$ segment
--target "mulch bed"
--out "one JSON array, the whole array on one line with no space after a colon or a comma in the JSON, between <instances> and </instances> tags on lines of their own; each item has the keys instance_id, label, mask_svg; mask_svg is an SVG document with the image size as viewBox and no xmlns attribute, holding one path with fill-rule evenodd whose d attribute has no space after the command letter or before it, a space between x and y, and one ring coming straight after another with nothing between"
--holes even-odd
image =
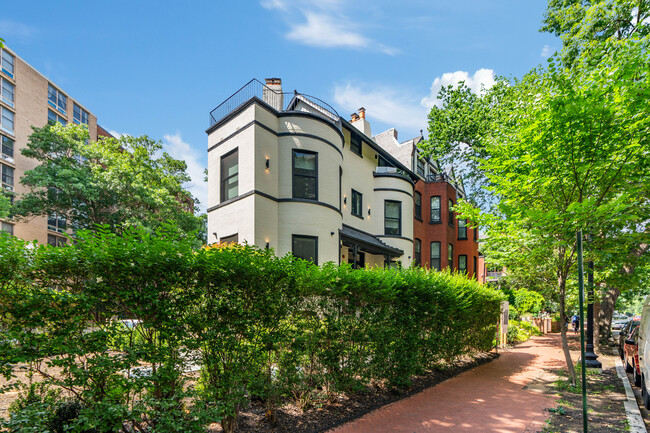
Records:
<instances>
[{"instance_id":1,"label":"mulch bed","mask_svg":"<svg viewBox=\"0 0 650 433\"><path fill-rule=\"evenodd\" d=\"M618 355L612 347L600 346L605 353L599 354L599 360L603 365L603 373L587 372L587 383L588 429L590 433L604 433L627 432L629 428L624 406L626 396L622 380L618 377L615 366L615 360ZM543 433L577 433L583 431L582 392L580 380L580 372L578 372L578 384L574 387L568 385L566 372L561 372L559 380L549 387L549 392L560 396L557 407L549 409L549 417ZM571 350L579 351L579 341L573 338L570 345Z\"/></svg>"},{"instance_id":2,"label":"mulch bed","mask_svg":"<svg viewBox=\"0 0 650 433\"><path fill-rule=\"evenodd\" d=\"M410 387L397 390L389 390L382 386L369 386L363 391L350 395L340 395L336 401L328 404L303 411L292 405L286 405L277 411L277 421L275 425L271 425L265 417L263 405L252 401L250 407L240 413L237 432L248 433L270 432L314 433L323 432L361 416L385 405L407 397L440 383L463 372L491 361L500 356L495 353L482 353L471 358L466 357L446 366L438 371L433 371L421 376L414 377ZM222 430L218 427L211 431L218 432Z\"/></svg>"}]
</instances>

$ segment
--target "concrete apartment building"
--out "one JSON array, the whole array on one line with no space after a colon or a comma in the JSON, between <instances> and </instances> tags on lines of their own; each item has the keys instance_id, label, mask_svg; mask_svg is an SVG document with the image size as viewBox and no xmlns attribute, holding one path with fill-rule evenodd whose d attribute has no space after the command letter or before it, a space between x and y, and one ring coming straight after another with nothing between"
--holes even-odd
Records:
<instances>
[{"instance_id":1,"label":"concrete apartment building","mask_svg":"<svg viewBox=\"0 0 650 433\"><path fill-rule=\"evenodd\" d=\"M267 79L265 84L252 80L211 112L208 133L208 234L211 242L247 242L263 248L274 248L278 255L293 254L320 264L331 261L337 263L347 262L356 267L375 266L410 266L413 260L414 205L413 200L417 176L371 138L371 131L363 110L349 122L343 119L326 103L316 98L296 92L283 94L280 79Z\"/></svg>"},{"instance_id":2,"label":"concrete apartment building","mask_svg":"<svg viewBox=\"0 0 650 433\"><path fill-rule=\"evenodd\" d=\"M23 156L21 151L26 145L33 126L43 126L49 122L87 124L92 140L96 140L98 135L110 135L97 125L97 118L78 101L70 97L65 91L36 70L19 57L6 46L0 50L1 57L0 78L1 93L0 102L0 137L1 143L0 164L3 190L16 197L28 191L18 182L26 171L37 166L37 161ZM23 239L58 245L66 241L60 234L71 231L66 224L66 218L62 215L47 215L20 222L8 220L0 221L1 229Z\"/></svg>"},{"instance_id":3,"label":"concrete apartment building","mask_svg":"<svg viewBox=\"0 0 650 433\"><path fill-rule=\"evenodd\" d=\"M414 255L416 262L426 267L437 269L451 268L484 282L478 250L479 229L468 227L467 220L458 218L451 209L460 198L465 198L465 191L461 180L456 177L451 167L442 170L435 159L425 157L418 148L418 144L423 140L422 136L400 143L398 139L398 133L394 128L373 137L376 142L414 172L419 180L415 183L414 202Z\"/></svg>"}]
</instances>

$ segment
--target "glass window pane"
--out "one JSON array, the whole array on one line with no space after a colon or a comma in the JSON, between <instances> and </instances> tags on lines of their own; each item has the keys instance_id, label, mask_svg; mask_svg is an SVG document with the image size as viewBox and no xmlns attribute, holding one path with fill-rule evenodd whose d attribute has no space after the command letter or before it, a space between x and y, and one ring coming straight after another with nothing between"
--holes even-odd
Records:
<instances>
[{"instance_id":1,"label":"glass window pane","mask_svg":"<svg viewBox=\"0 0 650 433\"><path fill-rule=\"evenodd\" d=\"M2 154L8 157L13 158L14 154L14 141L4 136L0 136L2 142L1 146L1 150Z\"/></svg>"},{"instance_id":2,"label":"glass window pane","mask_svg":"<svg viewBox=\"0 0 650 433\"><path fill-rule=\"evenodd\" d=\"M309 171L314 171L316 168L316 155L314 154L303 153L299 152L295 152L294 157L294 168L297 169Z\"/></svg>"},{"instance_id":3,"label":"glass window pane","mask_svg":"<svg viewBox=\"0 0 650 433\"><path fill-rule=\"evenodd\" d=\"M238 193L238 150L233 151L233 152L222 157L221 162L221 201L228 200L237 197Z\"/></svg>"},{"instance_id":4,"label":"glass window pane","mask_svg":"<svg viewBox=\"0 0 650 433\"><path fill-rule=\"evenodd\" d=\"M6 102L13 106L14 100L14 88L13 84L3 79L2 82L2 99Z\"/></svg>"},{"instance_id":5,"label":"glass window pane","mask_svg":"<svg viewBox=\"0 0 650 433\"><path fill-rule=\"evenodd\" d=\"M438 223L441 221L440 206L440 201L441 201L439 196L432 196L431 199L431 222Z\"/></svg>"},{"instance_id":6,"label":"glass window pane","mask_svg":"<svg viewBox=\"0 0 650 433\"><path fill-rule=\"evenodd\" d=\"M1 60L2 66L1 64L2 69L12 77L13 77L14 73L14 57L6 51L7 50L2 49L2 62Z\"/></svg>"},{"instance_id":7,"label":"glass window pane","mask_svg":"<svg viewBox=\"0 0 650 433\"><path fill-rule=\"evenodd\" d=\"M309 236L302 236L294 235L292 238L292 254L297 257L317 263L317 238Z\"/></svg>"},{"instance_id":8,"label":"glass window pane","mask_svg":"<svg viewBox=\"0 0 650 433\"><path fill-rule=\"evenodd\" d=\"M2 108L2 119L1 123L2 127L9 131L13 134L14 128L14 113L9 110L3 107Z\"/></svg>"}]
</instances>

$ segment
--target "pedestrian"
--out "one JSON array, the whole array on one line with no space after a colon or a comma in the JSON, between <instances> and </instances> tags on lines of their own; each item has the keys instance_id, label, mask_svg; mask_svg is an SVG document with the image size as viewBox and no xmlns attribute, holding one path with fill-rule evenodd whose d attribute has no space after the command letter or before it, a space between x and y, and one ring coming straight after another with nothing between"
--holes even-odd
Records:
<instances>
[{"instance_id":1,"label":"pedestrian","mask_svg":"<svg viewBox=\"0 0 650 433\"><path fill-rule=\"evenodd\" d=\"M574 333L576 334L578 333L580 317L578 316L580 315L574 314L571 320L573 327Z\"/></svg>"}]
</instances>

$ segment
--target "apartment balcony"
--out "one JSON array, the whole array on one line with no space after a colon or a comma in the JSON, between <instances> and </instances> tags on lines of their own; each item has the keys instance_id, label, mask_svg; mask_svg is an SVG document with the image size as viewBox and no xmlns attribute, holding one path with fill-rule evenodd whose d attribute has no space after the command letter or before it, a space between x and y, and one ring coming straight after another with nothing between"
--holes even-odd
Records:
<instances>
[{"instance_id":1,"label":"apartment balcony","mask_svg":"<svg viewBox=\"0 0 650 433\"><path fill-rule=\"evenodd\" d=\"M300 93L296 91L288 93L275 90L264 84L256 79L254 78L210 112L209 123L209 128L221 122L238 109L247 103L252 99L256 99L279 112L305 112L322 117L334 124L340 131L342 127L340 116L330 105L315 97Z\"/></svg>"}]
</instances>

